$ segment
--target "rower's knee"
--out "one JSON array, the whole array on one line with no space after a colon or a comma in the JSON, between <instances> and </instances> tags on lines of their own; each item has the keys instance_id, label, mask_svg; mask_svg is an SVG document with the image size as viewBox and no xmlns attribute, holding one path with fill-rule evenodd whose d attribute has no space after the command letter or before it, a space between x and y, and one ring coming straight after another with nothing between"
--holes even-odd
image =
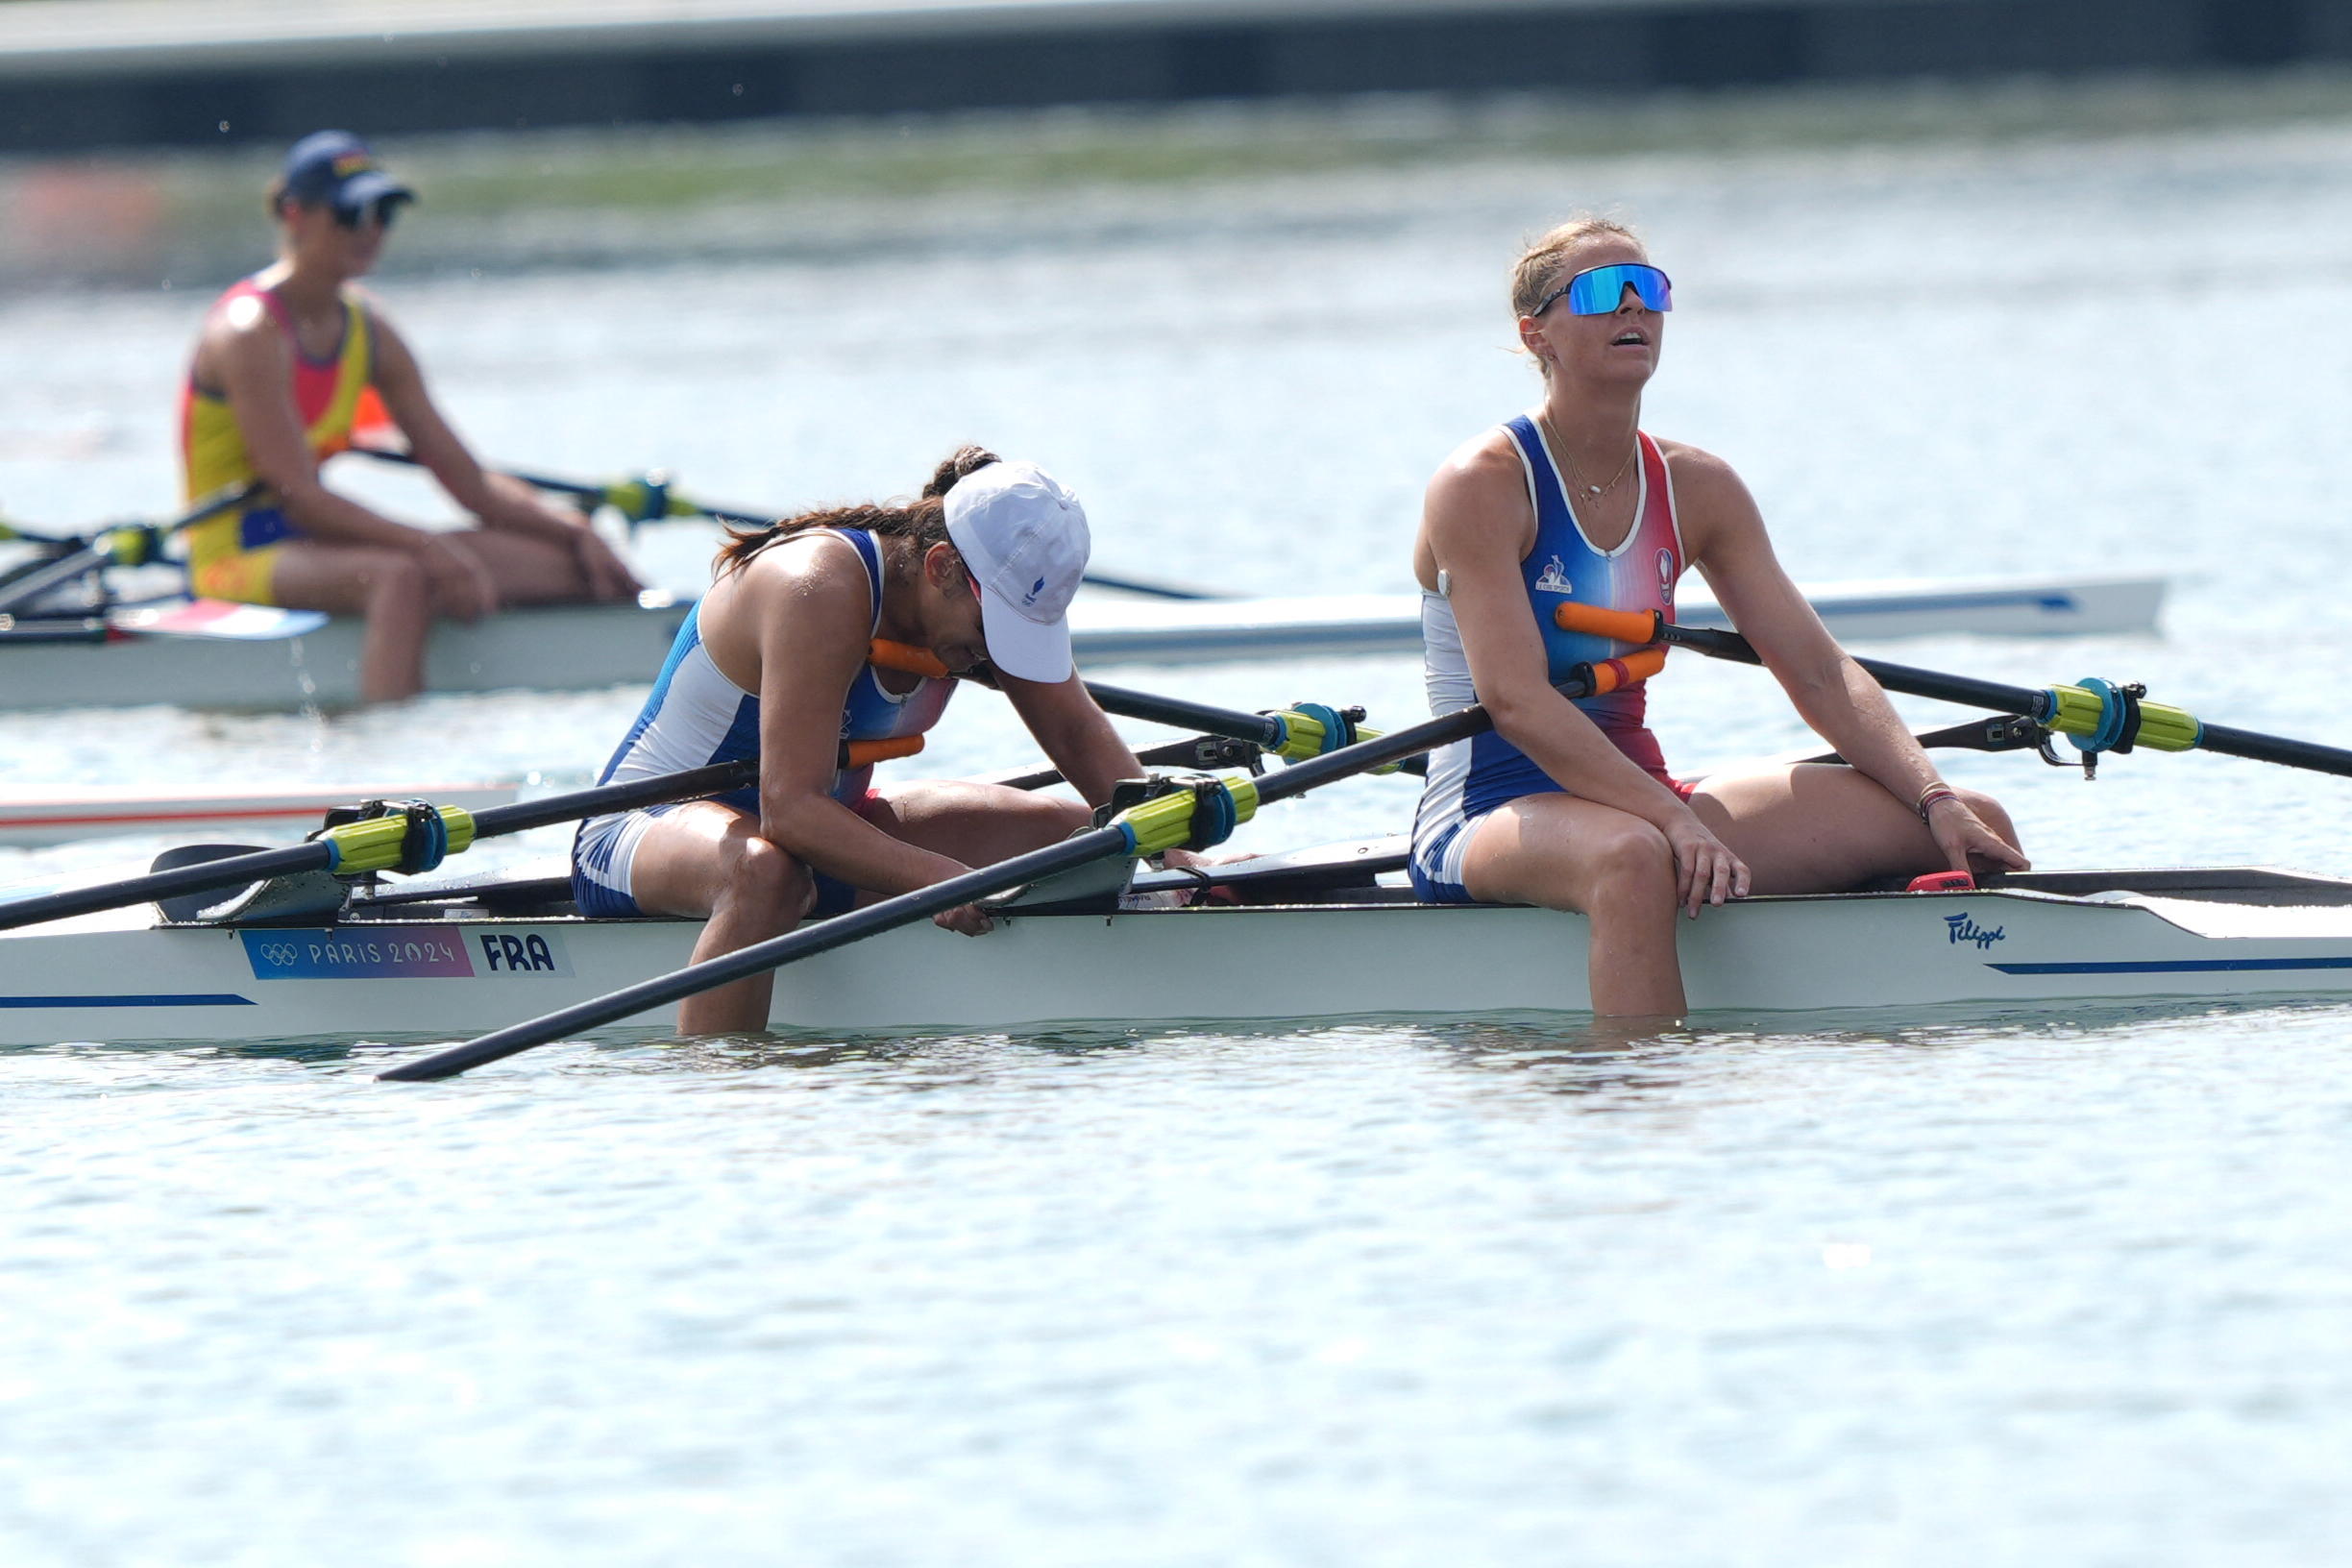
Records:
<instances>
[{"instance_id":1,"label":"rower's knee","mask_svg":"<svg viewBox=\"0 0 2352 1568\"><path fill-rule=\"evenodd\" d=\"M432 595L431 579L422 564L412 556L386 551L382 559L369 564L367 583L368 609L371 614L421 608L429 603Z\"/></svg>"},{"instance_id":2,"label":"rower's knee","mask_svg":"<svg viewBox=\"0 0 2352 1568\"><path fill-rule=\"evenodd\" d=\"M796 919L806 905L813 887L811 872L797 857L761 837L742 836L730 839L722 854L715 903L746 913L757 912L786 921Z\"/></svg>"},{"instance_id":3,"label":"rower's knee","mask_svg":"<svg viewBox=\"0 0 2352 1568\"><path fill-rule=\"evenodd\" d=\"M1639 909L1673 902L1676 883L1674 854L1663 833L1646 821L1629 818L1592 845L1589 862L1594 905L1621 909Z\"/></svg>"}]
</instances>

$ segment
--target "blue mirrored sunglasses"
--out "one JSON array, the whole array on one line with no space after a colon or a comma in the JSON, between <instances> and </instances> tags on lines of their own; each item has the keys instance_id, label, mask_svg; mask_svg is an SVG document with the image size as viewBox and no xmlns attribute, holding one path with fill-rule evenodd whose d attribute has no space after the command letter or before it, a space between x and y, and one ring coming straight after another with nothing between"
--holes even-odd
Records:
<instances>
[{"instance_id":1,"label":"blue mirrored sunglasses","mask_svg":"<svg viewBox=\"0 0 2352 1568\"><path fill-rule=\"evenodd\" d=\"M1530 316L1540 316L1554 303L1566 295L1571 312L1580 315L1609 314L1619 308L1626 287L1633 288L1642 306L1661 312L1672 310L1672 284L1664 271L1648 264L1627 263L1603 266L1579 273L1543 299Z\"/></svg>"}]
</instances>

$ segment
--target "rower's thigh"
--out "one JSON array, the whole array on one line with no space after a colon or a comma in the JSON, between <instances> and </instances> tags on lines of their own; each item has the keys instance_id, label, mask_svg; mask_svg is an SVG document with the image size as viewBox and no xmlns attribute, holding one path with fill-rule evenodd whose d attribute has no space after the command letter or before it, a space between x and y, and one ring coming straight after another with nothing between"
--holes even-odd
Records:
<instances>
[{"instance_id":1,"label":"rower's thigh","mask_svg":"<svg viewBox=\"0 0 2352 1568\"><path fill-rule=\"evenodd\" d=\"M1844 766L1802 764L1703 780L1690 798L1691 809L1751 870L1754 894L1842 892L1877 877L1942 870L1942 856L1928 831L1912 810L1867 775ZM1972 804L1981 798L1963 792Z\"/></svg>"},{"instance_id":2,"label":"rower's thigh","mask_svg":"<svg viewBox=\"0 0 2352 1568\"><path fill-rule=\"evenodd\" d=\"M977 866L1042 847L1090 823L1091 815L1085 805L1065 796L965 780L919 780L877 791L860 812L870 822L906 843Z\"/></svg>"},{"instance_id":3,"label":"rower's thigh","mask_svg":"<svg viewBox=\"0 0 2352 1568\"><path fill-rule=\"evenodd\" d=\"M450 531L441 536L450 544L472 554L482 563L497 583L502 604L544 602L582 598L588 590L572 551L557 542L518 533L482 527Z\"/></svg>"},{"instance_id":4,"label":"rower's thigh","mask_svg":"<svg viewBox=\"0 0 2352 1568\"><path fill-rule=\"evenodd\" d=\"M1673 906L1676 889L1674 857L1662 832L1647 821L1616 808L1562 794L1525 796L1486 814L1466 829L1472 835L1463 857L1463 885L1473 898L1485 902L1527 903L1591 914L1600 904Z\"/></svg>"},{"instance_id":5,"label":"rower's thigh","mask_svg":"<svg viewBox=\"0 0 2352 1568\"><path fill-rule=\"evenodd\" d=\"M755 816L713 800L692 801L653 818L640 838L629 866L629 894L638 907L652 914L707 918L728 894L802 912L814 892L809 872L797 859L762 837Z\"/></svg>"},{"instance_id":6,"label":"rower's thigh","mask_svg":"<svg viewBox=\"0 0 2352 1568\"><path fill-rule=\"evenodd\" d=\"M278 545L271 570L270 598L281 607L320 610L339 614L359 614L367 610L379 592L389 586L423 596L429 592L429 580L419 564L406 551L383 547L292 538Z\"/></svg>"}]
</instances>

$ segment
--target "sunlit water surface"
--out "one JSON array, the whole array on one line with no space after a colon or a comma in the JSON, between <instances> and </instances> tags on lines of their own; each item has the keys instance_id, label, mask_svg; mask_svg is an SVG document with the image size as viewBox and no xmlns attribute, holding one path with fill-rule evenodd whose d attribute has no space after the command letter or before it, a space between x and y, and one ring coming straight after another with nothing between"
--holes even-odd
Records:
<instances>
[{"instance_id":1,"label":"sunlit water surface","mask_svg":"<svg viewBox=\"0 0 2352 1568\"><path fill-rule=\"evenodd\" d=\"M552 1048L442 1089L388 1090L335 1042L138 1052L70 1044L4 1056L0 1550L11 1563L740 1563L2313 1562L2352 1533L2352 1084L2338 1008L1700 1020L1686 1034L1624 1042L1561 1018L678 1046L626 1037ZM1401 589L1419 484L1449 447L1530 398L1500 297L1514 242L1577 203L1618 208L1646 227L1679 302L1645 423L1725 453L1744 472L1801 577L2153 568L2175 581L2164 638L2040 645L1954 638L1889 652L2025 684L2106 674L2226 723L2352 739L2340 655L2352 335L2352 134L2315 130L2183 143L1456 169L1178 190L1083 223L1081 195L942 213L933 238L824 260L599 274L387 279L383 294L483 452L559 473L664 463L703 495L766 507L907 490L965 438L1045 462L1088 498L1104 566L1257 592ZM150 709L0 717L0 785L589 776L643 694L450 698L363 716L220 717ZM75 525L165 506L172 387L209 278L161 292L0 302L0 494L11 515ZM2046 866L2263 861L2352 874L2341 783L2218 759L2136 756L2087 786L2028 759L1952 758L1950 776L1999 792ZM1653 707L1672 759L1690 771L1805 741L1757 674L1692 663L1662 681ZM1221 702L1362 701L1390 723L1418 711L1418 670L1393 659L1109 674ZM1264 848L1401 826L1410 786L1372 779L1271 811L1240 842ZM945 772L1021 761L1018 729L986 695L962 698L924 761ZM152 854L125 844L0 853L0 882L40 882ZM689 530L645 542L652 574L691 586L710 540ZM560 849L558 834L473 856L517 866Z\"/></svg>"}]
</instances>

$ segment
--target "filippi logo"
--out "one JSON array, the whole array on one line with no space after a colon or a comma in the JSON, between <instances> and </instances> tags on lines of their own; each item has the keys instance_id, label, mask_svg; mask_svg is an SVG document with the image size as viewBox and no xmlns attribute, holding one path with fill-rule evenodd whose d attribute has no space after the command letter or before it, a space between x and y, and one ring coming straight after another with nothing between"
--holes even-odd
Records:
<instances>
[{"instance_id":1,"label":"filippi logo","mask_svg":"<svg viewBox=\"0 0 2352 1568\"><path fill-rule=\"evenodd\" d=\"M1964 913L1943 917L1948 931L1949 944L1972 943L1981 951L1989 948L1993 943L2005 940L2005 929L2001 927L1985 928L1977 925L1970 915Z\"/></svg>"}]
</instances>

